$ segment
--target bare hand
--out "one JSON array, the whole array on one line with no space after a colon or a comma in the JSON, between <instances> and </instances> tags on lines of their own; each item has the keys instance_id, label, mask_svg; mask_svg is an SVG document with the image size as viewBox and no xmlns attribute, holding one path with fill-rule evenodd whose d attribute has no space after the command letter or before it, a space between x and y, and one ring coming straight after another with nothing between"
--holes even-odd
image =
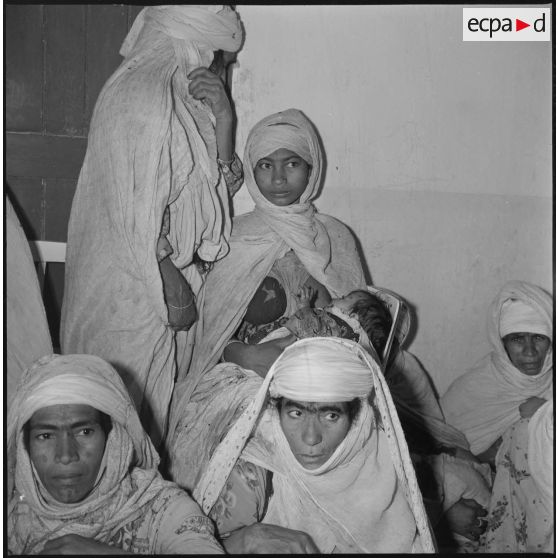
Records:
<instances>
[{"instance_id":1,"label":"bare hand","mask_svg":"<svg viewBox=\"0 0 558 558\"><path fill-rule=\"evenodd\" d=\"M304 532L264 523L257 523L242 528L233 532L223 543L226 551L231 554L260 554L264 553L271 554L316 554L320 552L310 536Z\"/></svg>"},{"instance_id":2,"label":"bare hand","mask_svg":"<svg viewBox=\"0 0 558 558\"><path fill-rule=\"evenodd\" d=\"M317 290L313 286L307 285L303 285L299 290L296 296L300 299L301 307L311 307L317 295Z\"/></svg>"},{"instance_id":3,"label":"bare hand","mask_svg":"<svg viewBox=\"0 0 558 558\"><path fill-rule=\"evenodd\" d=\"M531 418L534 414L546 401L546 399L541 398L534 396L526 400L521 404L519 406L519 410L521 418Z\"/></svg>"},{"instance_id":4,"label":"bare hand","mask_svg":"<svg viewBox=\"0 0 558 558\"><path fill-rule=\"evenodd\" d=\"M223 82L220 77L215 74L205 67L198 67L191 72L187 77L191 80L189 86L189 92L195 99L204 101L208 104L217 120L227 120L232 121L233 117L232 108Z\"/></svg>"},{"instance_id":5,"label":"bare hand","mask_svg":"<svg viewBox=\"0 0 558 558\"><path fill-rule=\"evenodd\" d=\"M99 555L132 554L115 547L96 541L92 539L73 534L69 534L48 541L44 547L40 554L45 555Z\"/></svg>"},{"instance_id":6,"label":"bare hand","mask_svg":"<svg viewBox=\"0 0 558 558\"><path fill-rule=\"evenodd\" d=\"M445 516L452 532L462 535L470 540L477 541L482 533L486 530L486 521L482 519L487 515L487 510L485 509L473 499L466 499L462 498L446 511Z\"/></svg>"},{"instance_id":7,"label":"bare hand","mask_svg":"<svg viewBox=\"0 0 558 558\"><path fill-rule=\"evenodd\" d=\"M326 287L311 276L310 276L303 286L312 288L315 290L315 294L313 302L314 307L323 308L330 304L332 299L330 294Z\"/></svg>"}]
</instances>

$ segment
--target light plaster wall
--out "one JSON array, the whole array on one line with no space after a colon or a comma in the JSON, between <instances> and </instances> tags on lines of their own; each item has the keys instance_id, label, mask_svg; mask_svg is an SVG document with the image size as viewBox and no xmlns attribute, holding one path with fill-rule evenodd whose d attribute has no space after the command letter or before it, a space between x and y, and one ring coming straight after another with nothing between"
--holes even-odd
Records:
<instances>
[{"instance_id":1,"label":"light plaster wall","mask_svg":"<svg viewBox=\"0 0 558 558\"><path fill-rule=\"evenodd\" d=\"M249 128L264 115L293 106L302 109L317 126L325 145L328 163L325 186L315 206L345 222L358 237L373 284L390 288L404 296L414 308L418 325L410 347L429 371L440 394L450 383L488 350L485 332L487 307L501 285L508 279L524 279L552 291L552 98L551 43L466 43L462 41L462 6L238 6L246 31L246 41L233 76L233 90L239 122L237 134L238 149L241 155ZM253 207L245 188L235 198L235 213L243 213Z\"/></svg>"}]
</instances>

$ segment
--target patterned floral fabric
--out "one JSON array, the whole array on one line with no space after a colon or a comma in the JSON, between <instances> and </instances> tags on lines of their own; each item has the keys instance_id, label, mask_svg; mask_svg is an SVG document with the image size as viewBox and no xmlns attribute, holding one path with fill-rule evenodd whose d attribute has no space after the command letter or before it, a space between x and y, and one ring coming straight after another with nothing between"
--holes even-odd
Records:
<instances>
[{"instance_id":1,"label":"patterned floral fabric","mask_svg":"<svg viewBox=\"0 0 558 558\"><path fill-rule=\"evenodd\" d=\"M239 459L236 464L210 514L210 518L215 522L218 534L221 538L225 538L231 532L244 526L250 525L263 519L271 489L270 474L265 469L243 459Z\"/></svg>"},{"instance_id":2,"label":"patterned floral fabric","mask_svg":"<svg viewBox=\"0 0 558 558\"><path fill-rule=\"evenodd\" d=\"M546 510L528 466L528 429L529 419L521 419L509 428L504 435L501 446L496 457L496 473L489 510L488 523L481 550L485 552L513 552L517 553L534 552L552 552L554 521L550 511Z\"/></svg>"},{"instance_id":3,"label":"patterned floral fabric","mask_svg":"<svg viewBox=\"0 0 558 558\"><path fill-rule=\"evenodd\" d=\"M286 255L275 262L269 274L264 280L252 298L245 316L236 334L237 339L249 344L256 344L263 340L268 334L285 325L291 314L299 310L302 304L296 295L310 276L293 251L289 251Z\"/></svg>"},{"instance_id":4,"label":"patterned floral fabric","mask_svg":"<svg viewBox=\"0 0 558 558\"><path fill-rule=\"evenodd\" d=\"M303 338L317 336L330 337L330 336L353 340L358 342L359 336L344 320L322 308L303 308L294 314L285 325L291 332L299 338Z\"/></svg>"},{"instance_id":5,"label":"patterned floral fabric","mask_svg":"<svg viewBox=\"0 0 558 558\"><path fill-rule=\"evenodd\" d=\"M244 176L242 163L237 153L234 153L233 161L229 162L223 161L221 159L217 159L220 168L230 196L234 196L236 192L240 189L243 183Z\"/></svg>"}]
</instances>

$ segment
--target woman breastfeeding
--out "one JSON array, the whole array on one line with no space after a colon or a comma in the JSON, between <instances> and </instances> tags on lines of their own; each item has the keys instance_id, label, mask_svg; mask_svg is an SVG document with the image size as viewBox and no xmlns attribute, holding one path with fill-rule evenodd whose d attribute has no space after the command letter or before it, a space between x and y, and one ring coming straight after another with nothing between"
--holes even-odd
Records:
<instances>
[{"instance_id":1,"label":"woman breastfeeding","mask_svg":"<svg viewBox=\"0 0 558 558\"><path fill-rule=\"evenodd\" d=\"M255 206L251 212L234 218L230 244L230 253L215 265L207 279L203 302L200 306L201 322L197 330L190 371L180 371L173 398L167 443L171 460L171 472L180 484L189 488L205 455L201 448L198 456L192 448L198 423L229 423L242 408L236 388L241 391L243 403L248 401L257 388L257 381L252 394L239 379L218 377L220 368L213 370L219 360L234 363L263 377L284 348L295 340L294 336L259 344L246 344L245 339L262 338L301 305L298 295L303 287L312 287L316 293L315 306L326 305L331 297L340 297L355 289L367 288L354 240L347 227L333 217L318 213L313 203L320 189L324 165L322 150L316 129L300 110L290 109L267 117L256 124L249 134L244 155L245 181ZM220 413L202 420L200 416L211 412ZM216 397L221 398L215 405L207 406Z\"/></svg>"}]
</instances>

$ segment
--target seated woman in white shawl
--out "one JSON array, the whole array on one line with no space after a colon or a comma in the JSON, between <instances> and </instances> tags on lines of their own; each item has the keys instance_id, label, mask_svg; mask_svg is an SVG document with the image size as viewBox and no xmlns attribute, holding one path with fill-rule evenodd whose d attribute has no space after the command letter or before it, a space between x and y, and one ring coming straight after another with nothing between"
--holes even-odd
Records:
<instances>
[{"instance_id":1,"label":"seated woman in white shawl","mask_svg":"<svg viewBox=\"0 0 558 558\"><path fill-rule=\"evenodd\" d=\"M182 486L192 489L198 469L197 455L192 456L191 443L207 427L196 420L207 401L212 399L212 388L219 380L212 377L212 369L221 358L264 375L285 346L294 341L294 336L256 345L245 344L246 336L256 329L270 331L276 328L277 322L294 313L302 303L297 295L303 286L313 286L318 292L317 305L325 305L331 297L343 296L353 290L366 288L363 271L352 235L346 226L332 217L317 212L313 204L321 185L323 166L323 154L317 133L310 121L298 110L290 109L264 118L250 132L245 149L244 162L247 188L255 203L254 211L235 218L230 243L230 253L213 267L207 278L190 368L180 368L170 413L167 446L170 452L170 471L172 478Z\"/></svg>"},{"instance_id":2,"label":"seated woman in white shawl","mask_svg":"<svg viewBox=\"0 0 558 558\"><path fill-rule=\"evenodd\" d=\"M87 355L50 355L42 358L27 370L16 393L8 416L7 431L8 485L7 539L9 552L13 554L180 554L223 553L213 535L213 526L194 501L176 485L162 479L157 470L159 458L151 442L141 425L133 404L120 377L110 365L98 357Z\"/></svg>"},{"instance_id":3,"label":"seated woman in white shawl","mask_svg":"<svg viewBox=\"0 0 558 558\"><path fill-rule=\"evenodd\" d=\"M212 5L151 6L141 11L122 46L123 62L106 83L98 97L90 127L87 150L73 202L69 225L64 298L62 312L61 337L63 353L93 353L109 361L124 378L145 427L157 446L164 435L178 362L187 365L196 317L194 298L200 294L207 262L212 262L226 255L231 224L227 186L243 180L238 158L233 160L233 113L223 82L218 74L242 44L243 33L238 14L228 6Z\"/></svg>"},{"instance_id":4,"label":"seated woman in white shawl","mask_svg":"<svg viewBox=\"0 0 558 558\"><path fill-rule=\"evenodd\" d=\"M525 511L515 498L530 493L531 477L528 464L528 448L527 423L542 405L552 399L553 374L552 345L553 335L552 312L552 298L540 288L525 282L511 281L502 288L492 304L489 316L488 333L493 350L470 371L454 381L442 399L442 406L448 421L462 431L468 439L472 452L480 459L490 463L496 468L496 478L491 499L486 538L488 542L498 538L494 533L501 529L508 529L505 522L510 521L517 536L507 541L505 549L494 544L491 549L498 551L537 551L537 545L542 544L537 526L525 522ZM500 479L509 474L510 463L522 471L515 487L508 486L508 491L516 493L512 502L508 496L502 498ZM544 507L534 498L532 503L539 511L539 524L546 512ZM532 520L537 514L530 513L527 518Z\"/></svg>"},{"instance_id":5,"label":"seated woman in white shawl","mask_svg":"<svg viewBox=\"0 0 558 558\"><path fill-rule=\"evenodd\" d=\"M394 552L433 552L434 548L426 516L405 441L390 394L376 359L355 342L336 338L314 338L298 341L286 349L273 365L254 398L215 451L210 463L194 492L194 496L215 521L225 548L231 552L358 552L371 553ZM221 364L224 369L235 365Z\"/></svg>"}]
</instances>

